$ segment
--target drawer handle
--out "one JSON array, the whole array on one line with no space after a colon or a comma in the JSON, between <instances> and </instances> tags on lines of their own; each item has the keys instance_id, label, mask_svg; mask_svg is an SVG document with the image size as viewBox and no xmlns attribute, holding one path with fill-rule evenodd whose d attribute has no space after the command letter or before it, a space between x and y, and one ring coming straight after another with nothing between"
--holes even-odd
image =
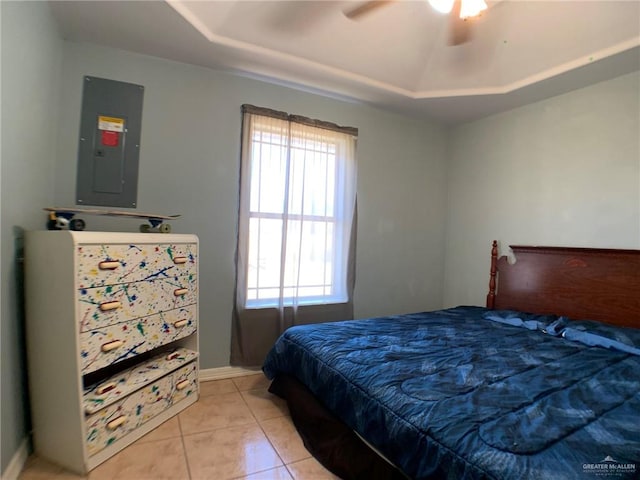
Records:
<instances>
[{"instance_id":1,"label":"drawer handle","mask_svg":"<svg viewBox=\"0 0 640 480\"><path fill-rule=\"evenodd\" d=\"M176 328L180 328L185 326L188 324L188 320L186 319L181 319L183 320L179 320L173 323L173 326Z\"/></svg>"},{"instance_id":2,"label":"drawer handle","mask_svg":"<svg viewBox=\"0 0 640 480\"><path fill-rule=\"evenodd\" d=\"M186 288L181 288L174 290L174 296L180 296L185 295L188 291L188 289Z\"/></svg>"},{"instance_id":3,"label":"drawer handle","mask_svg":"<svg viewBox=\"0 0 640 480\"><path fill-rule=\"evenodd\" d=\"M106 428L109 430L114 430L122 425L126 422L127 418L127 417L123 415L107 423Z\"/></svg>"},{"instance_id":4,"label":"drawer handle","mask_svg":"<svg viewBox=\"0 0 640 480\"><path fill-rule=\"evenodd\" d=\"M114 382L112 382L101 386L96 389L96 394L98 395L102 395L116 388L117 384Z\"/></svg>"},{"instance_id":5,"label":"drawer handle","mask_svg":"<svg viewBox=\"0 0 640 480\"><path fill-rule=\"evenodd\" d=\"M116 340L102 345L101 348L102 352L106 352L105 353L118 348L122 346L125 343L121 340Z\"/></svg>"},{"instance_id":6,"label":"drawer handle","mask_svg":"<svg viewBox=\"0 0 640 480\"><path fill-rule=\"evenodd\" d=\"M108 261L103 261L99 263L99 269L102 270L113 270L118 268L119 267L119 263L120 262L116 261L106 260Z\"/></svg>"},{"instance_id":7,"label":"drawer handle","mask_svg":"<svg viewBox=\"0 0 640 480\"><path fill-rule=\"evenodd\" d=\"M178 390L182 390L187 387L190 383L190 381L188 380L184 380L177 383L176 388Z\"/></svg>"},{"instance_id":8,"label":"drawer handle","mask_svg":"<svg viewBox=\"0 0 640 480\"><path fill-rule=\"evenodd\" d=\"M121 306L121 302L117 301L112 301L110 302L100 303L99 309L104 312L104 311L108 311L120 308Z\"/></svg>"},{"instance_id":9,"label":"drawer handle","mask_svg":"<svg viewBox=\"0 0 640 480\"><path fill-rule=\"evenodd\" d=\"M179 357L179 352L174 352L166 356L166 360L169 361L175 359Z\"/></svg>"},{"instance_id":10,"label":"drawer handle","mask_svg":"<svg viewBox=\"0 0 640 480\"><path fill-rule=\"evenodd\" d=\"M174 257L173 261L175 265L176 264L183 264L187 263L187 257L181 256L179 257Z\"/></svg>"}]
</instances>

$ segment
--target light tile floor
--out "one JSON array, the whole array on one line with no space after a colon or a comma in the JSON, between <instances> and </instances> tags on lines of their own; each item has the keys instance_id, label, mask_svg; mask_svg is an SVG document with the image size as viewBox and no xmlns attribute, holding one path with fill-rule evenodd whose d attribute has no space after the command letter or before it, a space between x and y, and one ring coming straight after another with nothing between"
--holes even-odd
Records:
<instances>
[{"instance_id":1,"label":"light tile floor","mask_svg":"<svg viewBox=\"0 0 640 480\"><path fill-rule=\"evenodd\" d=\"M160 426L90 472L86 477L78 476L35 456L29 458L18 480L76 480L80 479L99 480L219 480L236 479L259 480L318 480L338 478L325 469L306 450L292 422L285 402L267 391L269 383L262 373L253 375L201 383L201 397L196 403Z\"/></svg>"}]
</instances>

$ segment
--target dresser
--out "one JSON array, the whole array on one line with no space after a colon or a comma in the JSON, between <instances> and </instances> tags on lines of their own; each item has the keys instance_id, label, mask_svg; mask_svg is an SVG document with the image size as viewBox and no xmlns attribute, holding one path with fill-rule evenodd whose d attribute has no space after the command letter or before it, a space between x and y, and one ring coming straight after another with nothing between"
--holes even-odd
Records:
<instances>
[{"instance_id":1,"label":"dresser","mask_svg":"<svg viewBox=\"0 0 640 480\"><path fill-rule=\"evenodd\" d=\"M84 474L196 401L199 395L198 370L198 239L195 235L59 231L29 231L25 237L25 299L29 386L35 451L38 455L75 472Z\"/></svg>"}]
</instances>

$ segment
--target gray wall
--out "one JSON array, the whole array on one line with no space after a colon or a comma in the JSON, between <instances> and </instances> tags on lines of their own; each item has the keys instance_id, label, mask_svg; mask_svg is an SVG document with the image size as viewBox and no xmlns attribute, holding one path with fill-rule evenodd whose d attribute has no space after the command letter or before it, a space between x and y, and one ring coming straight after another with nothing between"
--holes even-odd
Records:
<instances>
[{"instance_id":1,"label":"gray wall","mask_svg":"<svg viewBox=\"0 0 640 480\"><path fill-rule=\"evenodd\" d=\"M138 207L140 211L184 214L180 220L173 222L174 232L197 233L201 242L200 288L200 324L201 368L210 368L229 365L230 325L235 277L235 260L241 116L240 104L248 103L330 121L359 128L358 151L358 202L359 206L355 308L358 317L441 307L445 212L445 133L441 127L374 109L360 104L349 103L202 68L87 44L65 43L55 186L55 203L63 205L74 205L75 173L83 74L145 85L139 178ZM90 229L120 229L136 231L140 221L95 217L85 217Z\"/></svg>"},{"instance_id":2,"label":"gray wall","mask_svg":"<svg viewBox=\"0 0 640 480\"><path fill-rule=\"evenodd\" d=\"M448 161L448 192L444 300L445 307L460 304L484 304L488 283L490 240L499 239L502 253L508 253L508 244L627 248L640 248L640 74L636 72L553 98L455 128L450 134L450 153Z\"/></svg>"},{"instance_id":3,"label":"gray wall","mask_svg":"<svg viewBox=\"0 0 640 480\"><path fill-rule=\"evenodd\" d=\"M1 182L1 348L1 446L0 455L2 473L27 435L28 425L24 345L24 331L20 269L16 261L16 253L21 248L22 230L43 228L45 218L42 207L53 202L54 193L54 175L57 133L55 128L59 115L57 109L60 84L60 72L63 47L47 3L1 1L0 5L1 25L1 59L2 63L1 92L2 103Z\"/></svg>"}]
</instances>

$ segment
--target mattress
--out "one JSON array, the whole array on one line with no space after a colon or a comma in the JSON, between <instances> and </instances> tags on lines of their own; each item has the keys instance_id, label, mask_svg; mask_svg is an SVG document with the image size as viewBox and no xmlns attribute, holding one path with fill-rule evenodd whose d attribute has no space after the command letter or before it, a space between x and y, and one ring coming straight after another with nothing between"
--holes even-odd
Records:
<instances>
[{"instance_id":1,"label":"mattress","mask_svg":"<svg viewBox=\"0 0 640 480\"><path fill-rule=\"evenodd\" d=\"M291 327L277 340L262 368L269 378L288 374L301 381L324 406L412 478L448 477L458 479L562 479L593 478L606 472L620 478L636 478L640 470L640 356L635 354L640 344L640 330L605 327L605 335L594 322L573 323L558 317L529 315L518 312L497 312L478 307L460 307L432 312ZM574 326L574 334L564 338L568 326ZM605 343L593 341L613 332Z\"/></svg>"}]
</instances>

